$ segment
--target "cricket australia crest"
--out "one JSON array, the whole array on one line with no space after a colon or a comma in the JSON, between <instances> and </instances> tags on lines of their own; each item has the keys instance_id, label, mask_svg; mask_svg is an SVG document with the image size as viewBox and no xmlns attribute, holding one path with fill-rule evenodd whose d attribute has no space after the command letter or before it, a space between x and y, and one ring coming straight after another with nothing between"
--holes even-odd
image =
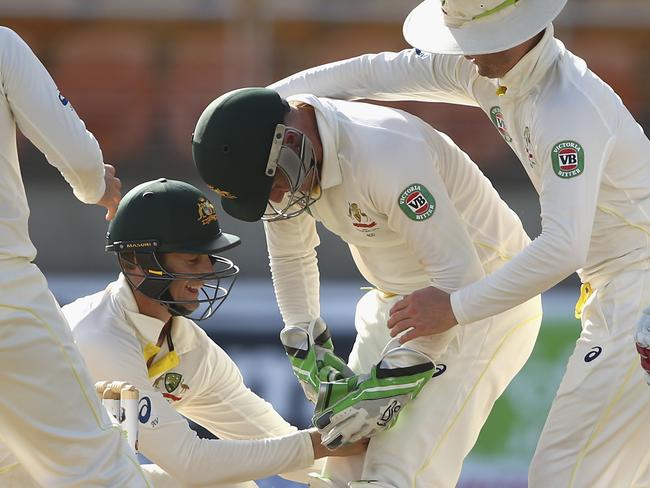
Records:
<instances>
[{"instance_id":1,"label":"cricket australia crest","mask_svg":"<svg viewBox=\"0 0 650 488\"><path fill-rule=\"evenodd\" d=\"M206 225L217 220L216 212L214 207L210 201L204 198L200 198L197 205L198 207L198 220L204 225Z\"/></svg>"},{"instance_id":2,"label":"cricket australia crest","mask_svg":"<svg viewBox=\"0 0 650 488\"><path fill-rule=\"evenodd\" d=\"M182 378L181 374L173 372L167 372L164 377L164 385L166 390L170 393L174 391L178 387L181 382Z\"/></svg>"}]
</instances>

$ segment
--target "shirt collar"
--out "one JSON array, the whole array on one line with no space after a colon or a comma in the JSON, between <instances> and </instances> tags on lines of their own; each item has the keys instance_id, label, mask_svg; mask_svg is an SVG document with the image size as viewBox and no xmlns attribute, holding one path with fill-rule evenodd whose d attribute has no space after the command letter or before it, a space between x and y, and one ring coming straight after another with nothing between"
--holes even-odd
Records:
<instances>
[{"instance_id":1,"label":"shirt collar","mask_svg":"<svg viewBox=\"0 0 650 488\"><path fill-rule=\"evenodd\" d=\"M320 99L312 95L303 94L301 95L291 96L287 100L294 100L306 103L314 108L323 154L322 167L320 177L320 187L323 190L339 185L342 181L342 177L337 147L338 147L338 126L335 115L335 110L328 106L327 100Z\"/></svg>"},{"instance_id":2,"label":"shirt collar","mask_svg":"<svg viewBox=\"0 0 650 488\"><path fill-rule=\"evenodd\" d=\"M509 97L525 95L533 88L537 85L555 61L560 53L561 47L561 43L555 40L553 25L549 24L546 29L544 35L538 44L523 57L505 76L498 80L498 86L508 88L503 96Z\"/></svg>"},{"instance_id":3,"label":"shirt collar","mask_svg":"<svg viewBox=\"0 0 650 488\"><path fill-rule=\"evenodd\" d=\"M159 319L145 315L140 313L133 293L124 275L120 273L118 280L109 285L110 293L124 311L126 320L129 325L134 328L143 346L149 343L156 344L165 322ZM173 318L172 335L172 339L175 349L179 355L191 350L198 346L198 338L194 331L196 324L192 321L184 317L177 316Z\"/></svg>"}]
</instances>

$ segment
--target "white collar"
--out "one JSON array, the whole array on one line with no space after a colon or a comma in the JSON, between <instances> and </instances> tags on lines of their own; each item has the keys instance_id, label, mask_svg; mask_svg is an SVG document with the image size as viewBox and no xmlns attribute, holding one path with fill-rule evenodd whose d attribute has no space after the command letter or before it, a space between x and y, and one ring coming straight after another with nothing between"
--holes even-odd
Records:
<instances>
[{"instance_id":1,"label":"white collar","mask_svg":"<svg viewBox=\"0 0 650 488\"><path fill-rule=\"evenodd\" d=\"M540 42L521 59L505 76L498 80L498 86L508 88L503 96L508 97L513 97L525 95L538 84L545 75L556 60L560 53L562 48L562 43L554 38L554 30L552 24L549 24Z\"/></svg>"},{"instance_id":2,"label":"white collar","mask_svg":"<svg viewBox=\"0 0 650 488\"><path fill-rule=\"evenodd\" d=\"M118 280L109 284L107 288L118 305L124 312L127 323L134 328L143 345L150 342L156 345L165 322L159 319L140 313L133 292L124 275L120 273ZM177 316L173 318L172 339L176 352L180 354L196 348L200 340L195 332L196 323L184 317Z\"/></svg>"},{"instance_id":3,"label":"white collar","mask_svg":"<svg viewBox=\"0 0 650 488\"><path fill-rule=\"evenodd\" d=\"M316 119L323 155L322 167L320 177L320 188L324 190L340 184L342 181L342 177L338 155L338 125L332 109L327 106L327 100L320 99L312 95L304 94L288 97L289 101L294 100L301 101L313 107L315 112Z\"/></svg>"}]
</instances>

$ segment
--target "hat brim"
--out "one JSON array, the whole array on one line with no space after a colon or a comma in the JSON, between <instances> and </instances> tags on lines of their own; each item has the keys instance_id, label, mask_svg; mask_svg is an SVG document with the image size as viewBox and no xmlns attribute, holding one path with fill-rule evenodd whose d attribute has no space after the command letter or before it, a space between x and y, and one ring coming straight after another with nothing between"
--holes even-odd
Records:
<instances>
[{"instance_id":1,"label":"hat brim","mask_svg":"<svg viewBox=\"0 0 650 488\"><path fill-rule=\"evenodd\" d=\"M512 6L479 20L471 21L458 28L448 27L445 23L440 0L425 0L411 11L404 22L403 33L405 40L411 45L424 51L442 54L475 55L494 53L512 48L530 39L546 28L557 17L568 0L521 0Z\"/></svg>"}]
</instances>

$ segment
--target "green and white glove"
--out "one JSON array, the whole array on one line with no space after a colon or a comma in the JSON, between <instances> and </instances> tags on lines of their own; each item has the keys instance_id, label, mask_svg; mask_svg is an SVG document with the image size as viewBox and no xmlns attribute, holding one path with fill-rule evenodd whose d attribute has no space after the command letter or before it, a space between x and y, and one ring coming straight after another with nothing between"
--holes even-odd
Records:
<instances>
[{"instance_id":1,"label":"green and white glove","mask_svg":"<svg viewBox=\"0 0 650 488\"><path fill-rule=\"evenodd\" d=\"M308 329L295 326L286 327L281 331L280 338L291 364L294 374L298 379L307 397L312 403L316 403L321 382L340 380L354 375L353 371L348 367L345 361L334 354L334 348L330 333L325 323L320 317L310 323Z\"/></svg>"},{"instance_id":2,"label":"green and white glove","mask_svg":"<svg viewBox=\"0 0 650 488\"><path fill-rule=\"evenodd\" d=\"M423 353L404 347L398 347L387 352L377 365L373 366L369 374L359 375L331 382L321 382L313 423L320 431L323 445L330 449L335 449L342 445L355 442L363 438L370 437L393 426L401 409L410 401L416 397L435 372L435 365L431 359Z\"/></svg>"}]
</instances>

